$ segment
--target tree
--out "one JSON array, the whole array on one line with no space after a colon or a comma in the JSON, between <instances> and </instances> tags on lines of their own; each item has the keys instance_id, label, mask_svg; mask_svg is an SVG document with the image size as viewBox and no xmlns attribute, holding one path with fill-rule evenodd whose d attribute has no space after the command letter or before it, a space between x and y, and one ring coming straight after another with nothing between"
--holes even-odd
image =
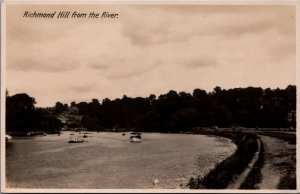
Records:
<instances>
[{"instance_id":1,"label":"tree","mask_svg":"<svg viewBox=\"0 0 300 194\"><path fill-rule=\"evenodd\" d=\"M66 109L66 107L64 106L65 105L60 102L56 102L54 109L54 114L59 114L65 111Z\"/></svg>"},{"instance_id":2,"label":"tree","mask_svg":"<svg viewBox=\"0 0 300 194\"><path fill-rule=\"evenodd\" d=\"M72 101L74 102L71 102L71 107L72 107L76 106L76 102Z\"/></svg>"},{"instance_id":3,"label":"tree","mask_svg":"<svg viewBox=\"0 0 300 194\"><path fill-rule=\"evenodd\" d=\"M24 133L32 129L37 128L36 123L36 121L34 117L34 113L35 109L34 104L36 104L35 99L24 93L20 93L22 94L18 94L11 96L7 96L6 103L6 127L7 131L13 131L24 132Z\"/></svg>"},{"instance_id":4,"label":"tree","mask_svg":"<svg viewBox=\"0 0 300 194\"><path fill-rule=\"evenodd\" d=\"M207 94L205 90L198 89L194 89L193 93L193 97L196 98L202 98L206 96Z\"/></svg>"},{"instance_id":5,"label":"tree","mask_svg":"<svg viewBox=\"0 0 300 194\"><path fill-rule=\"evenodd\" d=\"M82 119L80 125L86 127L90 130L111 130L115 127L121 129L150 131L165 132L174 132L183 131L193 127L210 127L216 125L220 127L242 126L247 127L282 127L295 126L296 123L292 123L288 120L291 116L296 115L296 86L290 85L283 89L263 89L258 87L236 88L226 90L217 86L212 93L208 93L204 90L199 89L195 89L192 94L185 92L177 92L171 89L167 94L162 94L157 98L152 94L145 98L141 97L132 98L125 95L120 98L113 100L106 98L100 103L98 99L94 98L89 102L71 103L71 108L76 106ZM54 118L50 111L40 111L34 107L35 99L25 94L21 94L10 96L7 91L6 95L7 111L7 124L8 130L14 130L25 131L37 129L46 129L50 131L54 131L61 127L59 121ZM55 114L58 114L69 108L66 104L64 105L60 102L56 102L54 109Z\"/></svg>"},{"instance_id":6,"label":"tree","mask_svg":"<svg viewBox=\"0 0 300 194\"><path fill-rule=\"evenodd\" d=\"M150 105L153 105L156 99L156 95L152 94L150 94L148 98Z\"/></svg>"},{"instance_id":7,"label":"tree","mask_svg":"<svg viewBox=\"0 0 300 194\"><path fill-rule=\"evenodd\" d=\"M37 108L34 106L36 103L35 99L27 94L23 93L17 94L12 96L6 95L6 132L12 132L18 134L25 135L28 131L42 130L46 132L50 132L51 133L59 131L61 129L62 125L61 121L51 114L51 112L46 109L41 108Z\"/></svg>"},{"instance_id":8,"label":"tree","mask_svg":"<svg viewBox=\"0 0 300 194\"><path fill-rule=\"evenodd\" d=\"M222 90L222 88L218 86L217 85L214 89L214 93L219 94Z\"/></svg>"},{"instance_id":9,"label":"tree","mask_svg":"<svg viewBox=\"0 0 300 194\"><path fill-rule=\"evenodd\" d=\"M173 113L171 115L168 119L166 123L166 129L167 129L173 132L178 132L185 129L195 126L195 120L197 116L197 112L196 109L189 107L190 108L186 108L180 109Z\"/></svg>"}]
</instances>

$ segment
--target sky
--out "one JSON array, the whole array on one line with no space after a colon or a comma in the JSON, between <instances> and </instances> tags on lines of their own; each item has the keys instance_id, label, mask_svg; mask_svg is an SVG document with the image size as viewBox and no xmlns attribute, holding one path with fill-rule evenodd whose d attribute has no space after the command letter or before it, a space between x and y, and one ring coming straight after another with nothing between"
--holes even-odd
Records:
<instances>
[{"instance_id":1,"label":"sky","mask_svg":"<svg viewBox=\"0 0 300 194\"><path fill-rule=\"evenodd\" d=\"M152 94L158 96L171 90L188 92L192 93L196 87L210 92L217 86L226 89L240 87L285 88L290 84L296 84L296 35L295 6L280 5L274 6L259 5L253 6L225 5L221 6L213 5L7 5L6 11L6 87L10 96L19 93L26 93L35 98L38 107L54 106L57 101L65 103L86 101L90 102L93 97L101 101L105 98L115 99L120 98L125 94L129 97L146 97ZM49 13L64 11L87 13L94 12L102 14L102 12L117 13L119 18L35 18L23 17L25 11Z\"/></svg>"}]
</instances>

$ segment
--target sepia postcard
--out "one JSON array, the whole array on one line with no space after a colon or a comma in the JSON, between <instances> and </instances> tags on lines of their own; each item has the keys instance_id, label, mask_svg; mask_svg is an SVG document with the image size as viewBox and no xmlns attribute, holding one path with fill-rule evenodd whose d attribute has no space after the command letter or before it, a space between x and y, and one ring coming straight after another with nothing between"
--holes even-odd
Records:
<instances>
[{"instance_id":1,"label":"sepia postcard","mask_svg":"<svg viewBox=\"0 0 300 194\"><path fill-rule=\"evenodd\" d=\"M154 193L260 193L264 192L279 193L299 193L299 169L297 157L297 97L296 88L299 82L297 59L297 49L299 38L297 27L299 20L299 3L295 1L247 1L52 1L20 1L9 0L1 2L1 192L6 193Z\"/></svg>"}]
</instances>

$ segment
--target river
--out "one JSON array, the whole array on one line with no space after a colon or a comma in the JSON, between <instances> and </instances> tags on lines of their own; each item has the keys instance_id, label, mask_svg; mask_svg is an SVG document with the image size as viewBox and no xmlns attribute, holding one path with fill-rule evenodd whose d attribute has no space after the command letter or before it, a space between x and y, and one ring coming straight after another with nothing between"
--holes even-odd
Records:
<instances>
[{"instance_id":1,"label":"river","mask_svg":"<svg viewBox=\"0 0 300 194\"><path fill-rule=\"evenodd\" d=\"M130 143L129 139L130 134L102 132L98 133L94 132L90 133L86 139L88 142L73 144L67 143L71 132L65 131L60 136L54 135L14 138L7 143L6 152L6 188L44 188L51 189L55 188L72 189L169 189L184 188L190 178L205 174L215 166L215 164L223 160L232 154L237 147L227 139L218 137L201 135L183 134L142 133L143 142L139 143ZM153 184L154 179L158 179L157 184Z\"/></svg>"}]
</instances>

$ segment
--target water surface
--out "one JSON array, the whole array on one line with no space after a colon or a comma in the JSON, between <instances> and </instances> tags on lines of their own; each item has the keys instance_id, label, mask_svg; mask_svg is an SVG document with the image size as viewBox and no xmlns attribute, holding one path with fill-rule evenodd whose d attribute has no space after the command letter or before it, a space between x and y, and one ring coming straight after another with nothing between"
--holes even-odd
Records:
<instances>
[{"instance_id":1,"label":"water surface","mask_svg":"<svg viewBox=\"0 0 300 194\"><path fill-rule=\"evenodd\" d=\"M169 189L184 188L191 176L196 177L199 175L203 175L213 168L216 163L222 161L233 153L237 147L227 139L216 137L210 137L202 135L178 134L143 133L141 143L129 143L130 134L128 133L124 136L120 133L111 133L105 132L88 134L87 142L75 144L71 144L67 143L70 132L63 132L62 136L52 135L31 137L17 138L12 139L7 145L6 152L6 166L7 188L55 188L74 189L78 188L83 189L147 189L158 188ZM158 179L160 183L153 185L153 179Z\"/></svg>"}]
</instances>

